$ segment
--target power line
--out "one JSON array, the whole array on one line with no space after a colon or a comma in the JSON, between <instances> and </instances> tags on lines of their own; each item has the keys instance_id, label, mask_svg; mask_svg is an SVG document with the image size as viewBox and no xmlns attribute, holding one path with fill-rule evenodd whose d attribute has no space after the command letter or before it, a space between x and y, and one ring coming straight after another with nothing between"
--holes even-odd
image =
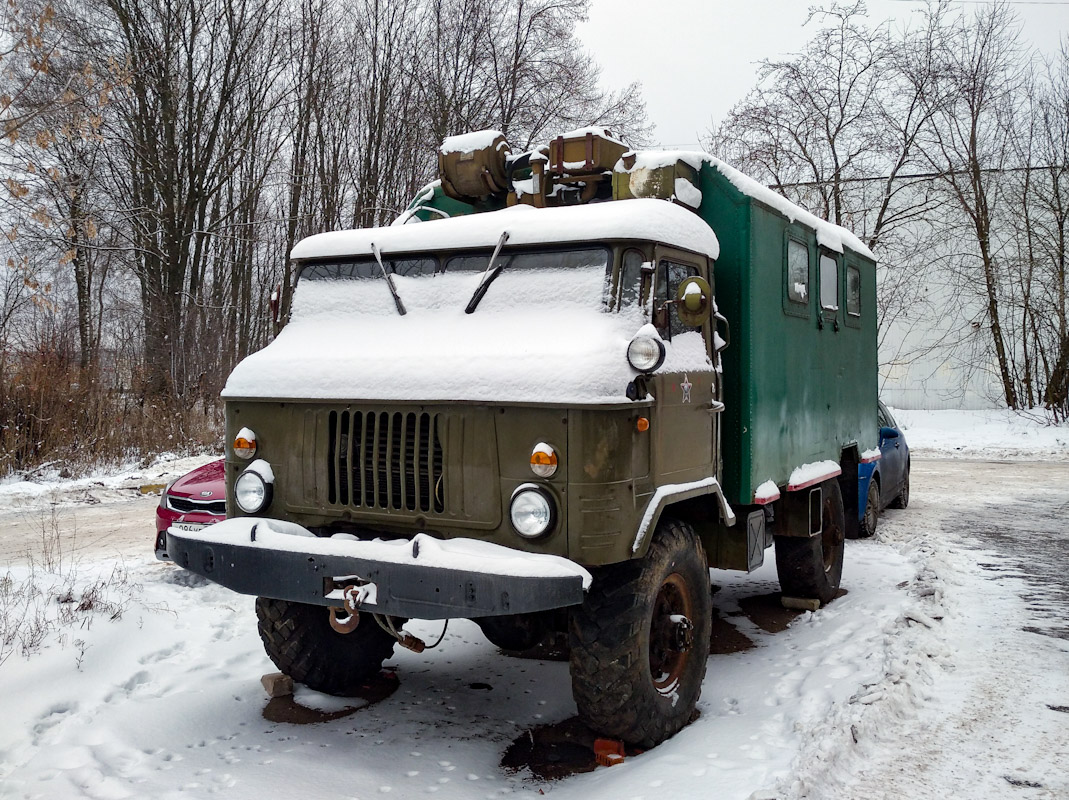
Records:
<instances>
[{"instance_id":1,"label":"power line","mask_svg":"<svg viewBox=\"0 0 1069 800\"><path fill-rule=\"evenodd\" d=\"M1001 0L1000 5L1049 5L1054 6L1069 5L1069 0ZM971 4L991 5L999 0L953 0L957 2ZM889 0L892 2L909 2L913 3L924 2L924 0Z\"/></svg>"},{"instance_id":2,"label":"power line","mask_svg":"<svg viewBox=\"0 0 1069 800\"><path fill-rule=\"evenodd\" d=\"M806 188L814 188L836 184L844 184L874 182L886 182L892 180L915 180L939 178L951 175L958 175L969 174L972 170L962 169L923 173L899 174L892 176L873 176L842 178L838 180L810 181L770 184L768 188L775 189ZM1003 174L1025 172L1059 170L1069 170L1069 165L1039 165L1033 166L1006 168L983 168L978 171L982 174ZM1069 5L1069 1L1061 4Z\"/></svg>"}]
</instances>

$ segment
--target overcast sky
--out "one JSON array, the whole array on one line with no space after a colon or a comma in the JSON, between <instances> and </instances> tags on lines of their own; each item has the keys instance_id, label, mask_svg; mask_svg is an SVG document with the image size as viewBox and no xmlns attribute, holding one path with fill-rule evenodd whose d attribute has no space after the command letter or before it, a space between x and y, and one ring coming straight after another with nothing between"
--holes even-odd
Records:
<instances>
[{"instance_id":1,"label":"overcast sky","mask_svg":"<svg viewBox=\"0 0 1069 800\"><path fill-rule=\"evenodd\" d=\"M655 141L666 146L694 147L714 120L719 120L754 85L757 61L797 51L810 36L813 25L802 27L811 3L804 0L591 0L590 20L579 28L579 37L603 68L603 86L621 88L636 80L642 83L650 119L656 123ZM1015 0L1012 5L1023 23L1023 37L1050 55L1057 52L1060 37L1069 35L1069 0ZM889 19L903 24L925 5L917 0L868 0L869 20L874 24Z\"/></svg>"}]
</instances>

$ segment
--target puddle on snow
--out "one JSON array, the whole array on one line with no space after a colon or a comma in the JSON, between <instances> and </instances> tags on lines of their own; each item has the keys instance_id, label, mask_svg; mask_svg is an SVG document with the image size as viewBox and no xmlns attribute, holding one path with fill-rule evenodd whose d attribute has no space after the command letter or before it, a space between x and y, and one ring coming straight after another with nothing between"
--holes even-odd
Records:
<instances>
[{"instance_id":1,"label":"puddle on snow","mask_svg":"<svg viewBox=\"0 0 1069 800\"><path fill-rule=\"evenodd\" d=\"M301 725L327 722L347 717L392 695L399 685L399 680L393 672L385 671L370 680L351 695L343 698L325 695L299 687L294 695L272 698L262 711L262 716L270 722Z\"/></svg>"},{"instance_id":2,"label":"puddle on snow","mask_svg":"<svg viewBox=\"0 0 1069 800\"><path fill-rule=\"evenodd\" d=\"M506 750L501 759L501 767L512 772L528 769L535 778L551 780L593 771L598 766L594 750L595 739L599 737L575 716L561 722L540 726L524 732ZM640 751L628 747L625 752L627 756L637 755Z\"/></svg>"}]
</instances>

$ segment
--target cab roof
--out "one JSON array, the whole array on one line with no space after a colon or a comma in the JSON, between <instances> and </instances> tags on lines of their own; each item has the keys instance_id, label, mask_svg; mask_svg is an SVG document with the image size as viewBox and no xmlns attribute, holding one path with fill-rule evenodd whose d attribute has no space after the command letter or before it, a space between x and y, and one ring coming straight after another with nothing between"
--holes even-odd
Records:
<instances>
[{"instance_id":1,"label":"cab roof","mask_svg":"<svg viewBox=\"0 0 1069 800\"><path fill-rule=\"evenodd\" d=\"M383 254L465 249L491 248L496 245L503 231L509 232L508 246L624 240L654 241L717 258L719 254L719 243L713 230L696 214L668 201L656 199L634 199L575 206L537 209L524 204L497 211L387 227L347 230L318 234L304 239L296 244L290 254L293 260L371 256L375 244Z\"/></svg>"}]
</instances>

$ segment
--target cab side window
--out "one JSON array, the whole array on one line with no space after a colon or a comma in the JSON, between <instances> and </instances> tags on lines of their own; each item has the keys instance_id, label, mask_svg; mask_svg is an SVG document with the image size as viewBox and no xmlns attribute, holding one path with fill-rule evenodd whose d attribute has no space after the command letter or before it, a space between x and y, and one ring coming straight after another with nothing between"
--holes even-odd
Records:
<instances>
[{"instance_id":1,"label":"cab side window","mask_svg":"<svg viewBox=\"0 0 1069 800\"><path fill-rule=\"evenodd\" d=\"M661 260L658 265L655 284L653 321L663 339L670 340L673 335L700 328L685 325L678 317L673 308L665 304L675 300L679 284L688 277L699 275L698 267L668 260Z\"/></svg>"},{"instance_id":2,"label":"cab side window","mask_svg":"<svg viewBox=\"0 0 1069 800\"><path fill-rule=\"evenodd\" d=\"M641 251L634 249L629 249L624 252L620 273L619 308L625 308L638 305L641 300L640 296L642 280L642 267L645 262L645 257Z\"/></svg>"}]
</instances>

